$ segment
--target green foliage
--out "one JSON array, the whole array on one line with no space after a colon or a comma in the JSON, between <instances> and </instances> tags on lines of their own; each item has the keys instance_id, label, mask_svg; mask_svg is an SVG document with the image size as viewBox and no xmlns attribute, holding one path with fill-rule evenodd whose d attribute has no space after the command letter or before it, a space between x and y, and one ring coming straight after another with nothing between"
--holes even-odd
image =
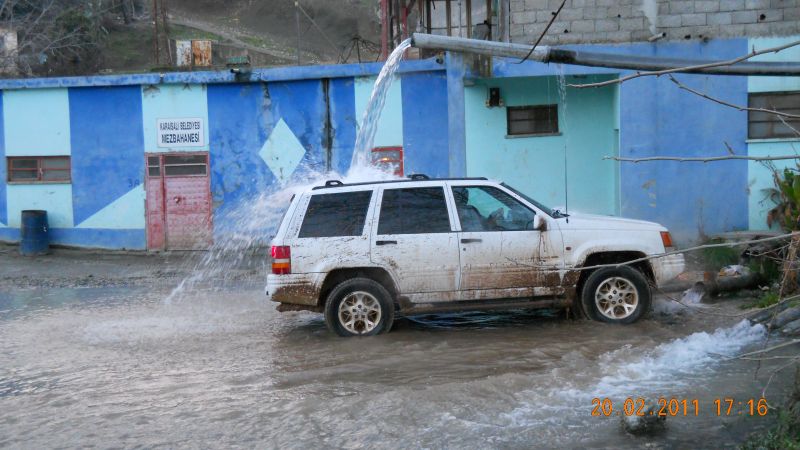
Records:
<instances>
[{"instance_id":1,"label":"green foliage","mask_svg":"<svg viewBox=\"0 0 800 450\"><path fill-rule=\"evenodd\" d=\"M759 308L765 308L777 304L780 300L780 296L775 292L770 292L765 293L758 299L750 303L741 306L742 309Z\"/></svg>"},{"instance_id":2,"label":"green foliage","mask_svg":"<svg viewBox=\"0 0 800 450\"><path fill-rule=\"evenodd\" d=\"M714 247L712 248L706 248L702 250L703 259L708 270L718 270L722 267L729 265L738 264L740 259L740 255L739 251L731 247ZM709 243L714 244L724 242L720 239L712 239Z\"/></svg>"},{"instance_id":3,"label":"green foliage","mask_svg":"<svg viewBox=\"0 0 800 450\"><path fill-rule=\"evenodd\" d=\"M743 450L800 450L800 425L796 416L790 409L783 409L777 415L777 425L765 432L749 437L747 441L740 447Z\"/></svg>"},{"instance_id":4,"label":"green foliage","mask_svg":"<svg viewBox=\"0 0 800 450\"><path fill-rule=\"evenodd\" d=\"M753 260L748 264L748 268L754 273L758 274L760 283L769 284L780 280L782 274L781 267L775 259L766 257L759 257Z\"/></svg>"},{"instance_id":5,"label":"green foliage","mask_svg":"<svg viewBox=\"0 0 800 450\"><path fill-rule=\"evenodd\" d=\"M177 40L202 40L223 41L222 37L216 34L202 30L181 25L171 24L169 28L169 38Z\"/></svg>"},{"instance_id":6,"label":"green foliage","mask_svg":"<svg viewBox=\"0 0 800 450\"><path fill-rule=\"evenodd\" d=\"M768 198L777 205L767 212L767 224L771 227L776 223L784 230L788 232L793 231L798 229L798 220L800 217L800 175L795 174L796 170L792 170L785 168L782 174L776 169L773 170L773 175L774 187L766 190Z\"/></svg>"}]
</instances>

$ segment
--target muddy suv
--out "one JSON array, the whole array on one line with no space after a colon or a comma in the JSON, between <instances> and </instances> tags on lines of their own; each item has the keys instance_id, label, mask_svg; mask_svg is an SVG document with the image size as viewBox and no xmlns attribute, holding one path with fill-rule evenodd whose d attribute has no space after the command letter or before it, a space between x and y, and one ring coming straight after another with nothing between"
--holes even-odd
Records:
<instances>
[{"instance_id":1,"label":"muddy suv","mask_svg":"<svg viewBox=\"0 0 800 450\"><path fill-rule=\"evenodd\" d=\"M334 180L294 196L271 245L272 273L268 275L267 296L279 304L279 311L308 310L324 313L326 325L341 336L372 335L390 330L395 316L471 310L533 308L568 308L576 315L607 322L632 323L648 311L651 303L651 287L676 276L684 267L683 257L677 254L648 260L644 257L665 252L673 247L667 229L656 223L603 216L564 213L548 208L505 184L483 178L435 179L415 174L406 180L350 184ZM606 265L636 261L619 267Z\"/></svg>"}]
</instances>

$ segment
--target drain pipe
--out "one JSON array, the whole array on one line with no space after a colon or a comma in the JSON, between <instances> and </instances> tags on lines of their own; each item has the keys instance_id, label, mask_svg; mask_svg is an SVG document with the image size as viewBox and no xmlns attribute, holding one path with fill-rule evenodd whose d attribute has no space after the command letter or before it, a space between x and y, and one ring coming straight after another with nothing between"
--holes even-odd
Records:
<instances>
[{"instance_id":1,"label":"drain pipe","mask_svg":"<svg viewBox=\"0 0 800 450\"><path fill-rule=\"evenodd\" d=\"M548 46L537 46L527 59L547 63L558 63L574 65L643 71L658 71L718 62L710 61L670 58L660 58L632 55L603 53L584 50L572 50L555 48ZM442 50L502 57L524 58L531 51L532 45L506 43L418 33L413 33L411 45L416 48ZM721 75L783 76L800 76L800 62L754 62L746 61L726 66L709 67L700 69L680 71L686 73L697 73Z\"/></svg>"}]
</instances>

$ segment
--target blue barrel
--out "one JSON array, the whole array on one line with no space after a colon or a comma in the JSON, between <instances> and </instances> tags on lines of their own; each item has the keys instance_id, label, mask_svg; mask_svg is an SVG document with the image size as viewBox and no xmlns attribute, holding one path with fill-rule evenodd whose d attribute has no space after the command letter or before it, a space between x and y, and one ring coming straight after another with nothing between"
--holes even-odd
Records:
<instances>
[{"instance_id":1,"label":"blue barrel","mask_svg":"<svg viewBox=\"0 0 800 450\"><path fill-rule=\"evenodd\" d=\"M47 212L43 210L23 210L21 214L21 232L20 253L25 256L33 256L47 254L49 251L49 240L48 229Z\"/></svg>"}]
</instances>

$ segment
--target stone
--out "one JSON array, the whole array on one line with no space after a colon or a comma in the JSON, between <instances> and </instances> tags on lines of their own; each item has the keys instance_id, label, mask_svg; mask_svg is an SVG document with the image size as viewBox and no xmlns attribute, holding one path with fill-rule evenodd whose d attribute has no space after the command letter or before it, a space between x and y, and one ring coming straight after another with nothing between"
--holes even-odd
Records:
<instances>
[{"instance_id":1,"label":"stone","mask_svg":"<svg viewBox=\"0 0 800 450\"><path fill-rule=\"evenodd\" d=\"M666 416L658 416L659 407L655 401L648 400L642 411L643 415L621 415L621 424L624 431L634 435L651 435L659 433L666 429Z\"/></svg>"},{"instance_id":2,"label":"stone","mask_svg":"<svg viewBox=\"0 0 800 450\"><path fill-rule=\"evenodd\" d=\"M770 329L777 329L781 328L785 325L796 320L800 319L800 306L797 306L786 310L780 313L773 319L769 322Z\"/></svg>"},{"instance_id":3,"label":"stone","mask_svg":"<svg viewBox=\"0 0 800 450\"><path fill-rule=\"evenodd\" d=\"M788 323L781 329L781 333L788 336L796 336L800 335L800 319Z\"/></svg>"}]
</instances>

